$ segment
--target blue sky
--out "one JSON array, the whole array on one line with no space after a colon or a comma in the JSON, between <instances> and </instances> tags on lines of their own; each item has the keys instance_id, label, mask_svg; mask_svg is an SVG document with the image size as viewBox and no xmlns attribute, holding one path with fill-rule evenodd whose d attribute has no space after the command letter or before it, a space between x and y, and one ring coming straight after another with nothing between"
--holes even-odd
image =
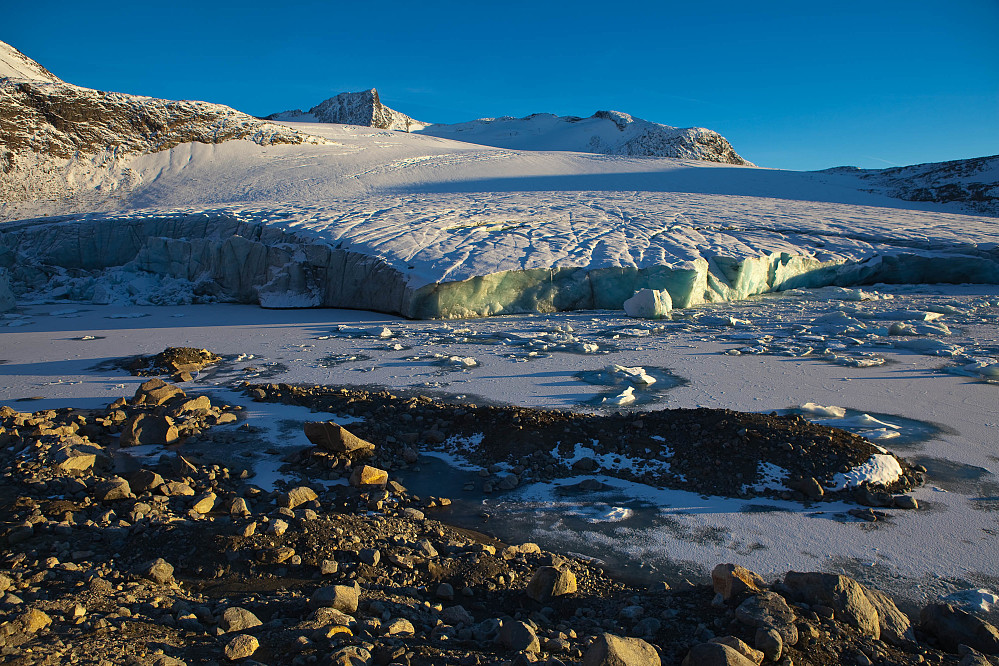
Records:
<instances>
[{"instance_id":1,"label":"blue sky","mask_svg":"<svg viewBox=\"0 0 999 666\"><path fill-rule=\"evenodd\" d=\"M849 164L869 168L999 154L999 0L788 2L781 1L623 2L395 2L221 2L178 0L167 3L119 2L11 2L4 5L0 37L69 82L94 88L178 99L202 99L227 104L254 115L312 106L335 93L378 87L384 103L423 121L456 122L481 117L545 112L586 116L600 109L614 109L668 125L709 127L725 135L741 155L762 166L801 170Z\"/></svg>"}]
</instances>

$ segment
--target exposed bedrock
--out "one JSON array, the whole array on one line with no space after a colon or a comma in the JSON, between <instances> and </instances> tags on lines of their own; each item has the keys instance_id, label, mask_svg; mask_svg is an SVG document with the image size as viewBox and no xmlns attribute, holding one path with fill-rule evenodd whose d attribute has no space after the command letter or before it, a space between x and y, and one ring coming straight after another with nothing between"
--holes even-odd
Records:
<instances>
[{"instance_id":1,"label":"exposed bedrock","mask_svg":"<svg viewBox=\"0 0 999 666\"><path fill-rule=\"evenodd\" d=\"M201 215L142 218L22 222L0 227L0 309L13 306L4 291L4 267L9 275L10 289L14 296L44 291L54 278L96 283L104 271L123 270L186 281L199 297L276 307L337 307L374 310L414 318L450 318L587 309L622 309L624 301L644 288L668 292L675 307L682 308L705 302L730 301L781 289L892 283L999 283L999 249L961 247L952 252L904 249L852 262L821 262L809 256L784 253L745 258L717 256L670 266L533 269L499 272L459 281L411 285L404 274L382 258L331 246L320 238L299 235L267 224L250 224L230 217ZM78 289L70 298L87 300L93 290Z\"/></svg>"}]
</instances>

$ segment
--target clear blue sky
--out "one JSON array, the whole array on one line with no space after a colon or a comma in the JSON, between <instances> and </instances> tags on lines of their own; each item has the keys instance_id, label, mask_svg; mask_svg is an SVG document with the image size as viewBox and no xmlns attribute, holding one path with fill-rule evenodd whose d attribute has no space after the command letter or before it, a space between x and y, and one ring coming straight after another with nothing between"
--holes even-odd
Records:
<instances>
[{"instance_id":1,"label":"clear blue sky","mask_svg":"<svg viewBox=\"0 0 999 666\"><path fill-rule=\"evenodd\" d=\"M618 2L555 2L508 0L501 2L312 2L224 2L176 0L166 3L9 0L3 8L0 37L69 82L94 88L178 99L202 99L227 104L254 115L312 106L335 93L377 87L385 103L422 121L455 122L481 117L547 112L587 116L600 109L613 109L669 125L709 127L725 135L741 155L759 165L800 170L851 164L869 168L999 154L999 0L878 0L827 2L784 1Z\"/></svg>"}]
</instances>

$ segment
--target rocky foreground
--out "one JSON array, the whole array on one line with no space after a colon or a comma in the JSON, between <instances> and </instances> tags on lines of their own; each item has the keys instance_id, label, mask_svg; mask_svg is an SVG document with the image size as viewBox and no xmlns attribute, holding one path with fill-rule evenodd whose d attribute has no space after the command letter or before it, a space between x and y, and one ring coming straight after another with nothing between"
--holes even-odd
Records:
<instances>
[{"instance_id":1,"label":"rocky foreground","mask_svg":"<svg viewBox=\"0 0 999 666\"><path fill-rule=\"evenodd\" d=\"M793 572L773 583L731 563L715 567L711 586L637 588L615 580L591 563L545 551L530 543L511 545L434 520L433 508L449 503L446 498L414 496L392 479L391 468L406 462L395 454L409 430L403 427L392 442L370 441L330 422L307 424L307 434L315 446L289 459L288 486L270 493L250 483L248 472L184 456L182 447L155 460L120 453L126 447L210 439L214 431L254 432L237 407L215 404L206 396L187 395L179 385L153 377L128 398L96 411L64 409L31 413L0 407L2 534L0 542L0 644L4 661L13 664L180 664L236 662L274 664L572 664L601 665L690 664L988 664L999 651L999 631L979 618L944 604L926 606L915 624L887 597L844 576ZM145 374L161 369L180 381L211 357L142 368ZM354 400L356 410L378 412L379 404ZM263 388L250 388L259 400L270 397Z\"/></svg>"}]
</instances>

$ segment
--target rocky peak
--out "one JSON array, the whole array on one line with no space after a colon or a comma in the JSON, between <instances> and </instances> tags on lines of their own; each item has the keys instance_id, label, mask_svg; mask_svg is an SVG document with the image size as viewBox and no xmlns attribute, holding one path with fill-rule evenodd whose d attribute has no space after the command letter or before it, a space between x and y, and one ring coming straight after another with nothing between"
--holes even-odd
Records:
<instances>
[{"instance_id":1,"label":"rocky peak","mask_svg":"<svg viewBox=\"0 0 999 666\"><path fill-rule=\"evenodd\" d=\"M424 128L427 124L413 119L382 104L376 89L372 88L366 91L341 93L324 101L305 112L297 109L269 115L264 119L273 120L302 121L356 125L383 129L409 131Z\"/></svg>"}]
</instances>

